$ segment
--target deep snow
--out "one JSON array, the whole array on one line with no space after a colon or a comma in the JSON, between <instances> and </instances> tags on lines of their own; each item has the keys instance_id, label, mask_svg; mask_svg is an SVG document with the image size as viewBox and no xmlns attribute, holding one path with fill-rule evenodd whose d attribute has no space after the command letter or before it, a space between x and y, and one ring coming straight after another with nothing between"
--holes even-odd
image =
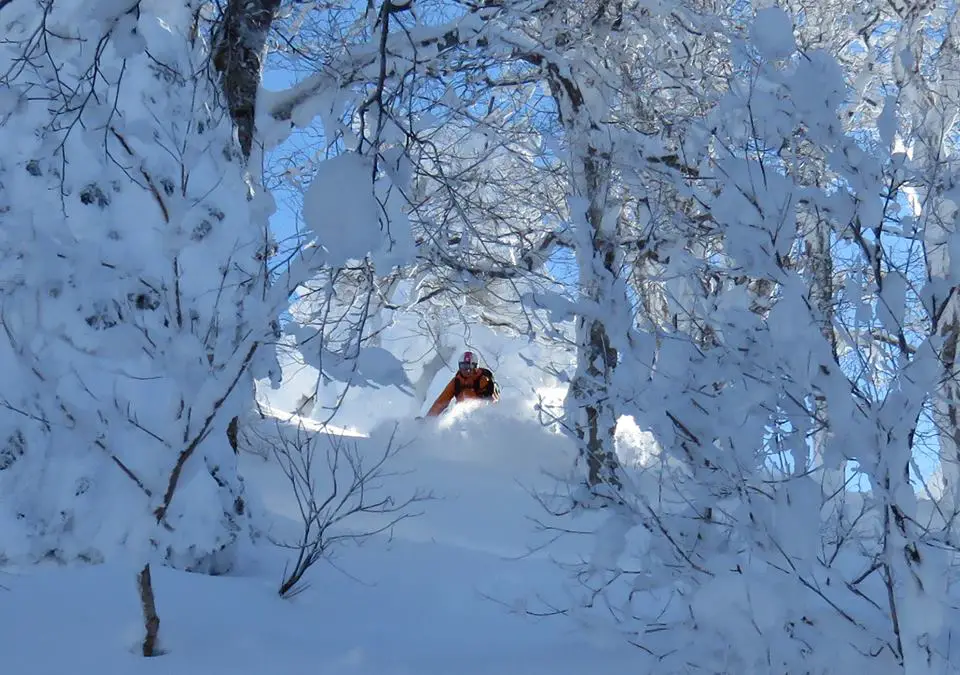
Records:
<instances>
[{"instance_id":1,"label":"deep snow","mask_svg":"<svg viewBox=\"0 0 960 675\"><path fill-rule=\"evenodd\" d=\"M550 557L575 555L576 542L528 553L543 536L534 521L544 515L529 490L554 490L555 481L543 472L568 472L573 459L568 441L501 407L477 409L465 416L462 409L440 423L403 422L397 435L408 442L389 469L402 473L385 483L399 499L417 488L431 489L436 499L416 505L422 515L401 522L392 533L337 550L333 564L319 564L308 573L309 589L289 601L278 597L276 591L288 553L266 541L295 535L298 515L295 500L275 461L245 452L241 465L252 495L259 494L260 523L266 535L248 551L242 567L226 577L211 577L158 568L154 572L164 656L146 660L135 654L141 628L133 567L117 562L82 568L37 567L0 573L0 643L6 672L28 675L129 675L169 673L179 675L246 675L285 672L349 673L362 675L507 674L626 672L634 649L587 632L568 617L535 618L521 610L539 594L564 594L563 573ZM349 438L365 456L377 452L392 429L382 424L369 435ZM263 436L278 432L276 419L258 425ZM346 523L362 529L375 521Z\"/></svg>"}]
</instances>

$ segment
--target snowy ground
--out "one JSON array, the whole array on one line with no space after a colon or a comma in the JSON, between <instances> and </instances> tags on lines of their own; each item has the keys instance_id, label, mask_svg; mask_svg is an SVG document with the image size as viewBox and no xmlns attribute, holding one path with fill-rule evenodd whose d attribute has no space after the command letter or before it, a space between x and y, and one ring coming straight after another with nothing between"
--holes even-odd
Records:
<instances>
[{"instance_id":1,"label":"snowy ground","mask_svg":"<svg viewBox=\"0 0 960 675\"><path fill-rule=\"evenodd\" d=\"M406 424L399 435L410 441L390 468L406 473L388 482L399 498L417 487L433 490L437 499L419 505L423 515L401 522L390 536L340 550L334 564L318 564L309 575L310 588L292 600L279 599L276 590L287 553L267 544L255 547L235 575L214 578L163 569L155 570L164 657L146 660L134 654L140 623L133 571L117 563L84 568L39 568L18 574L0 572L0 651L7 672L23 675L129 675L169 673L179 675L243 675L301 672L366 675L551 674L628 671L633 653L630 647L593 637L567 618L534 619L515 608L538 593L563 594L562 572L545 552L523 555L539 538L533 519L543 514L527 490L555 487L542 471L566 472L572 460L568 443L532 422L490 408L437 426ZM242 463L249 485L260 494L264 526L280 539L297 531L297 503L274 462L246 454ZM376 453L389 431L380 427L367 436L351 438L364 455ZM551 552L574 556L573 542Z\"/></svg>"}]
</instances>

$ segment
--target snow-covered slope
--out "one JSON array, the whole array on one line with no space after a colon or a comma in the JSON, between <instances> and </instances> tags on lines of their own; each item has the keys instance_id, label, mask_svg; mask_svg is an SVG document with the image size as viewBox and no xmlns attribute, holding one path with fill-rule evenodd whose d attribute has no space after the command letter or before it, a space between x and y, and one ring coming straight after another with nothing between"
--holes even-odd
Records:
<instances>
[{"instance_id":1,"label":"snow-covered slope","mask_svg":"<svg viewBox=\"0 0 960 675\"><path fill-rule=\"evenodd\" d=\"M19 674L131 675L165 673L181 675L246 675L304 671L328 674L412 675L624 672L634 655L631 648L595 637L566 617L536 619L521 609L538 595L562 593L562 571L550 555L575 555L575 542L544 552L529 549L548 537L534 522L545 514L529 491L552 490L557 484L547 473L563 474L572 466L571 444L503 406L459 411L440 423L403 422L398 428L385 424L346 438L363 458L375 458L392 435L402 446L381 483L400 500L417 489L431 490L435 499L414 506L421 515L402 521L391 533L335 550L333 564L320 563L307 574L308 589L289 601L278 598L276 591L290 554L268 540L290 541L299 533L298 505L275 458L244 454L242 468L251 490L260 500L251 504L265 536L249 550L243 565L228 577L209 577L160 568L154 571L165 656L147 661L135 654L141 621L134 583L135 568L116 563L85 568L42 567L0 575L0 643L4 661ZM297 420L282 416L262 422L256 432L262 437L293 432ZM362 530L378 524L376 517L344 521L344 528ZM309 430L320 435L320 451L337 430Z\"/></svg>"}]
</instances>

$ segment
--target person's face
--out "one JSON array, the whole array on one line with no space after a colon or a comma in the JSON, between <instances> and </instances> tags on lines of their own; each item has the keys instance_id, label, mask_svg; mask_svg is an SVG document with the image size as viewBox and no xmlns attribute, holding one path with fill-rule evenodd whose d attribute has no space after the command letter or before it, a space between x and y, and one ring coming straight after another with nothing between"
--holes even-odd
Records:
<instances>
[{"instance_id":1,"label":"person's face","mask_svg":"<svg viewBox=\"0 0 960 675\"><path fill-rule=\"evenodd\" d=\"M476 368L476 364L472 362L459 362L459 371L462 375L467 376L472 375Z\"/></svg>"}]
</instances>

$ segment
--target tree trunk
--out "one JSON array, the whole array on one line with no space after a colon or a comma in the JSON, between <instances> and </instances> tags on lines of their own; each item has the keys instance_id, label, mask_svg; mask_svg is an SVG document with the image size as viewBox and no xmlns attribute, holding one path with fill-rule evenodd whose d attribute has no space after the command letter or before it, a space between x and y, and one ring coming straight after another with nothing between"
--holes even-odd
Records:
<instances>
[{"instance_id":1,"label":"tree trunk","mask_svg":"<svg viewBox=\"0 0 960 675\"><path fill-rule=\"evenodd\" d=\"M213 59L214 66L223 78L222 85L230 115L236 127L239 143L245 161L250 159L255 133L255 119L256 97L260 85L264 53L270 28L280 5L280 0L228 0L227 7L220 21Z\"/></svg>"},{"instance_id":2,"label":"tree trunk","mask_svg":"<svg viewBox=\"0 0 960 675\"><path fill-rule=\"evenodd\" d=\"M942 482L940 500L941 509L948 520L953 520L960 505L960 407L960 370L957 363L958 347L960 340L960 309L957 298L952 297L940 317L936 331L943 339L941 358L942 375L939 386L934 393L934 417L938 431L940 469Z\"/></svg>"},{"instance_id":3,"label":"tree trunk","mask_svg":"<svg viewBox=\"0 0 960 675\"><path fill-rule=\"evenodd\" d=\"M581 397L586 422L586 429L579 420L576 427L579 438L584 442L588 473L588 483L591 487L607 483L619 488L620 481L617 475L618 462L614 446L614 438L617 420L615 408L610 401L608 390L618 355L616 349L610 346L605 327L601 321L593 320L586 322L581 318L581 330L589 329L589 337L578 341L578 361L582 360L587 364L586 375L578 384L583 385L584 381L588 382L588 395Z\"/></svg>"},{"instance_id":4,"label":"tree trunk","mask_svg":"<svg viewBox=\"0 0 960 675\"><path fill-rule=\"evenodd\" d=\"M591 145L582 159L584 188L589 205L586 215L587 236L577 237L578 244L587 249L579 252L580 286L596 315L578 320L578 376L582 364L584 370L580 385L585 386L589 395L582 400L586 422L585 446L588 470L588 486L608 483L619 488L620 482L616 472L618 464L614 443L617 420L617 412L610 389L618 360L618 351L612 344L605 320L616 315L616 299L617 255L616 226L606 222L610 187L609 152L604 156ZM578 434L584 439L583 429L578 426Z\"/></svg>"},{"instance_id":5,"label":"tree trunk","mask_svg":"<svg viewBox=\"0 0 960 675\"><path fill-rule=\"evenodd\" d=\"M144 621L145 633L142 645L142 656L151 657L158 655L157 646L160 622L156 608L154 592L152 584L151 567L147 563L139 573L137 577L138 588Z\"/></svg>"},{"instance_id":6,"label":"tree trunk","mask_svg":"<svg viewBox=\"0 0 960 675\"><path fill-rule=\"evenodd\" d=\"M609 332L608 321L617 321L625 308L626 299L618 282L620 257L618 253L619 211L610 204L612 143L590 116L579 84L553 64L547 64L547 80L560 112L560 120L570 145L571 189L571 219L574 226L581 301L584 307L577 319L577 364L565 406L587 465L587 485L592 488L605 484L618 489L622 486L617 473L619 465L615 449L617 415L613 382L619 354Z\"/></svg>"},{"instance_id":7,"label":"tree trunk","mask_svg":"<svg viewBox=\"0 0 960 675\"><path fill-rule=\"evenodd\" d=\"M940 374L937 387L932 391L933 415L938 437L941 487L938 504L945 520L944 527L950 533L960 505L960 407L960 371L957 360L960 343L960 299L952 271L955 265L951 255L956 249L951 240L958 236L951 224L958 211L950 213L932 213L926 216L924 238L926 272L930 281L944 283L948 294L933 298L934 302L930 332L943 340L939 350Z\"/></svg>"},{"instance_id":8,"label":"tree trunk","mask_svg":"<svg viewBox=\"0 0 960 675\"><path fill-rule=\"evenodd\" d=\"M214 66L222 77L222 90L225 96L228 110L235 127L244 163L249 162L251 156L255 134L256 99L262 77L263 56L266 48L268 34L280 5L280 0L229 0L216 28L217 37L212 56ZM238 455L239 416L231 418L227 433L231 446Z\"/></svg>"},{"instance_id":9,"label":"tree trunk","mask_svg":"<svg viewBox=\"0 0 960 675\"><path fill-rule=\"evenodd\" d=\"M806 261L809 267L809 276L811 296L822 319L821 333L830 345L834 361L838 361L837 337L834 327L835 306L837 299L833 276L834 268L830 245L830 224L818 218L811 231L806 237L805 246ZM846 461L841 459L837 466L827 466L829 458L824 457L823 451L830 430L825 401L823 395L816 395L816 417L824 425L814 433L812 462L814 466L822 466L819 470L822 494L824 498L828 499L842 491L845 481ZM809 469L805 465L793 467L796 474L801 475Z\"/></svg>"}]
</instances>

